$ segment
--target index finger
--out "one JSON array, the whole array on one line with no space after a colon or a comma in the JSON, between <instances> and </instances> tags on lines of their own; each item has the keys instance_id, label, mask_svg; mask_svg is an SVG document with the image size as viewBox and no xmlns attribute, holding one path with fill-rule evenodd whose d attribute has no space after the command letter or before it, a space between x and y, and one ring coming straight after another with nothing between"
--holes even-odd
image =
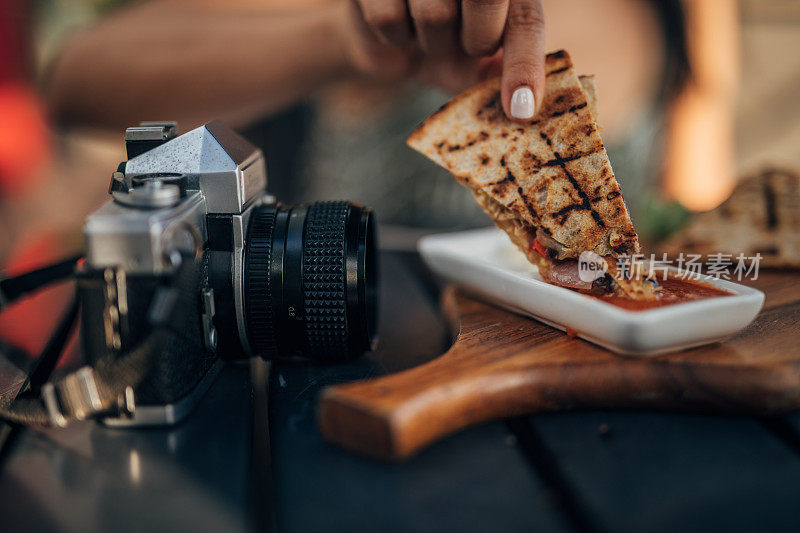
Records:
<instances>
[{"instance_id":1,"label":"index finger","mask_svg":"<svg viewBox=\"0 0 800 533\"><path fill-rule=\"evenodd\" d=\"M544 94L545 75L544 70L545 47L544 40L545 34L543 9L540 0L510 0L503 43L503 66L501 88L501 97L504 110L510 119L521 122L531 119Z\"/></svg>"},{"instance_id":2,"label":"index finger","mask_svg":"<svg viewBox=\"0 0 800 533\"><path fill-rule=\"evenodd\" d=\"M462 0L462 44L464 49L469 55L478 56L490 56L497 50L501 42L507 18L509 0Z\"/></svg>"}]
</instances>

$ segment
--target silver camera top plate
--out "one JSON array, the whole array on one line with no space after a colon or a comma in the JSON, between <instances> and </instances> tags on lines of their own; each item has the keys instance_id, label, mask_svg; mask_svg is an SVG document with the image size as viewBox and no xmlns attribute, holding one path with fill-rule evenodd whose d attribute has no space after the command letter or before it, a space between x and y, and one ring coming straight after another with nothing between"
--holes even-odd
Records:
<instances>
[{"instance_id":1,"label":"silver camera top plate","mask_svg":"<svg viewBox=\"0 0 800 533\"><path fill-rule=\"evenodd\" d=\"M266 168L262 152L219 121L212 121L131 159L126 164L125 173L130 179L139 175L159 173L186 174L190 181L190 188L198 188L205 198L208 213L240 213L251 200L262 194L267 185Z\"/></svg>"}]
</instances>

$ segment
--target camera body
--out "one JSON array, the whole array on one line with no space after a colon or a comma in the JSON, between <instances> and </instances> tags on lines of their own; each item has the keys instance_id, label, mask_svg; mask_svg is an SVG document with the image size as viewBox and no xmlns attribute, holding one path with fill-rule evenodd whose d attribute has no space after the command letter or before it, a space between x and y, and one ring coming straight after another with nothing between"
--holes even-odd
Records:
<instances>
[{"instance_id":1,"label":"camera body","mask_svg":"<svg viewBox=\"0 0 800 533\"><path fill-rule=\"evenodd\" d=\"M354 357L375 346L377 318L377 269L375 223L372 210L347 201L325 201L296 205L279 204L266 191L266 166L262 152L216 120L177 137L175 123L146 123L126 131L127 158L112 176L109 191L114 198L89 216L84 226L85 260L76 273L81 309L81 333L85 358L90 365L103 360L121 361L150 334L153 310L164 290L193 258L191 283L181 274L181 301L189 303L190 310L181 312L169 341L133 388L136 407L132 417L104 420L111 425L153 425L174 423L188 413L212 380L221 359L236 360L258 355L267 359L300 357L329 361Z\"/></svg>"},{"instance_id":2,"label":"camera body","mask_svg":"<svg viewBox=\"0 0 800 533\"><path fill-rule=\"evenodd\" d=\"M187 414L213 379L221 358L238 359L251 355L244 314L243 267L246 230L251 215L258 206L274 203L274 198L266 194L266 168L263 153L220 122L213 121L178 137L175 123L146 123L126 131L127 160L113 174L109 191L114 198L89 216L84 226L85 260L78 271L77 282L81 305L81 335L85 357L90 364L109 354L122 355L138 344L148 331L147 313L155 292L173 271L176 251L196 257L196 307L186 321L190 325L173 339L135 389L136 410L132 418L107 419L105 423L117 425L153 425L174 423Z\"/></svg>"}]
</instances>

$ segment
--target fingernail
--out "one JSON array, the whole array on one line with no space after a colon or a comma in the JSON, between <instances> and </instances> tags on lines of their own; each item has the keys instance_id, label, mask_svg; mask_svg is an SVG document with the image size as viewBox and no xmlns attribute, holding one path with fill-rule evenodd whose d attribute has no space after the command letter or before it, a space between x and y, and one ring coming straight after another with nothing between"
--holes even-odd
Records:
<instances>
[{"instance_id":1,"label":"fingernail","mask_svg":"<svg viewBox=\"0 0 800 533\"><path fill-rule=\"evenodd\" d=\"M518 119L528 119L533 118L535 106L534 96L531 89L528 87L524 86L516 89L512 95L510 106L510 112L512 117Z\"/></svg>"}]
</instances>

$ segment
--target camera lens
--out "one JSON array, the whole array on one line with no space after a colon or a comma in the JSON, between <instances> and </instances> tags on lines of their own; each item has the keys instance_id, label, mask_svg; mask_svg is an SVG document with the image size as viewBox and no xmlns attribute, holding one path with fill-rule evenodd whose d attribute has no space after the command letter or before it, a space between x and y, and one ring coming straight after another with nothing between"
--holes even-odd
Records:
<instances>
[{"instance_id":1,"label":"camera lens","mask_svg":"<svg viewBox=\"0 0 800 533\"><path fill-rule=\"evenodd\" d=\"M337 201L288 206L279 204L259 206L251 216L246 240L243 283L245 319L248 338L252 351L265 358L303 356L317 360L339 360L355 356L372 349L376 341L377 309L377 266L374 216L370 209L349 202Z\"/></svg>"}]
</instances>

